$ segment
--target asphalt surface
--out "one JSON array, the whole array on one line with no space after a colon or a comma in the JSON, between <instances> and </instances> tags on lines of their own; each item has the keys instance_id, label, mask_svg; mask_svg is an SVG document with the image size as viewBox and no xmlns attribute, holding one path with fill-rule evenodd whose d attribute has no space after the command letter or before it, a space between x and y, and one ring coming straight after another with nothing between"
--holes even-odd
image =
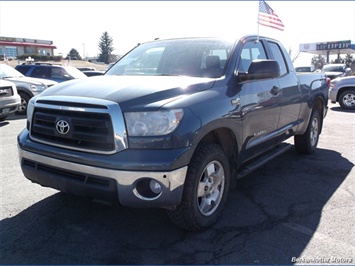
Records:
<instances>
[{"instance_id":1,"label":"asphalt surface","mask_svg":"<svg viewBox=\"0 0 355 266\"><path fill-rule=\"evenodd\" d=\"M200 232L187 232L175 227L162 209L132 209L115 206L109 206L68 195L32 183L23 176L18 162L16 138L18 134L25 126L25 117L12 116L4 122L0 122L0 180L1 184L0 203L0 264L169 264L246 264L251 265L307 263L312 264L344 264L349 265L355 263L355 182L355 111L343 111L337 104L330 104L330 109L325 121L317 152L309 156L301 156L292 149L238 182L237 188L230 193L227 206L218 222L210 229Z\"/></svg>"}]
</instances>

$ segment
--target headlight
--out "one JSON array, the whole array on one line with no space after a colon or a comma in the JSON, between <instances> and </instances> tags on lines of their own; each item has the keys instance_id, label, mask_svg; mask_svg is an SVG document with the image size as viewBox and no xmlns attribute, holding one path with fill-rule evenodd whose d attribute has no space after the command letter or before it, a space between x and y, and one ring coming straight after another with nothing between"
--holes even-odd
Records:
<instances>
[{"instance_id":1,"label":"headlight","mask_svg":"<svg viewBox=\"0 0 355 266\"><path fill-rule=\"evenodd\" d=\"M126 122L128 135L131 136L157 136L166 135L174 131L177 127L182 119L183 115L183 109L173 109L169 110L146 112L129 112L124 114Z\"/></svg>"},{"instance_id":2,"label":"headlight","mask_svg":"<svg viewBox=\"0 0 355 266\"><path fill-rule=\"evenodd\" d=\"M43 85L36 85L32 84L31 86L31 90L34 92L40 92L46 89L47 86L42 84Z\"/></svg>"},{"instance_id":3,"label":"headlight","mask_svg":"<svg viewBox=\"0 0 355 266\"><path fill-rule=\"evenodd\" d=\"M331 82L329 88L330 89L334 89L336 87L336 83L335 82Z\"/></svg>"},{"instance_id":4,"label":"headlight","mask_svg":"<svg viewBox=\"0 0 355 266\"><path fill-rule=\"evenodd\" d=\"M28 103L27 108L27 128L29 131L30 127L30 126L34 110L35 104L35 98L37 98L36 96L34 97L32 97Z\"/></svg>"}]
</instances>

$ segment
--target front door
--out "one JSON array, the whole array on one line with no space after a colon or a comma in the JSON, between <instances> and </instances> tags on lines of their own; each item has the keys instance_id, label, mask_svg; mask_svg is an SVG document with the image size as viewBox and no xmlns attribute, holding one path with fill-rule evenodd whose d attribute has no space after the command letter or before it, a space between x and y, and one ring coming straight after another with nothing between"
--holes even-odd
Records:
<instances>
[{"instance_id":1,"label":"front door","mask_svg":"<svg viewBox=\"0 0 355 266\"><path fill-rule=\"evenodd\" d=\"M280 114L280 93L277 92L279 85L277 79L264 79L260 80L256 80L246 81L238 84L240 92L239 97L241 105L240 107L240 111L243 127L243 140L245 152L244 157L246 158L239 158L243 161L252 158L269 149L275 145L277 136L277 132ZM254 40L246 42L243 46L237 69L238 72L247 72L252 61L258 59L267 59L264 47L262 41L255 42Z\"/></svg>"}]
</instances>

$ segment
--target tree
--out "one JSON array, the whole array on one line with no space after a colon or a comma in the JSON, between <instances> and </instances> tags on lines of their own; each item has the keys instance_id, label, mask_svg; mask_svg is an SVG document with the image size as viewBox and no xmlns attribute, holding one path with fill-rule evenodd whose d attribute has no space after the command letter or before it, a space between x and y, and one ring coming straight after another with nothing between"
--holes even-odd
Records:
<instances>
[{"instance_id":1,"label":"tree","mask_svg":"<svg viewBox=\"0 0 355 266\"><path fill-rule=\"evenodd\" d=\"M113 50L114 52L113 44L113 40L109 35L107 32L104 32L101 37L100 40L99 45L99 49L101 53L99 56L98 60L99 62L103 62L106 64L110 63L112 55Z\"/></svg>"},{"instance_id":2,"label":"tree","mask_svg":"<svg viewBox=\"0 0 355 266\"><path fill-rule=\"evenodd\" d=\"M355 60L354 61L353 55L349 54L346 54L345 58L344 59L344 63L349 67L352 65Z\"/></svg>"},{"instance_id":3,"label":"tree","mask_svg":"<svg viewBox=\"0 0 355 266\"><path fill-rule=\"evenodd\" d=\"M343 64L344 62L344 58L338 57L340 58L337 58L333 60L332 59L330 63L333 64Z\"/></svg>"},{"instance_id":4,"label":"tree","mask_svg":"<svg viewBox=\"0 0 355 266\"><path fill-rule=\"evenodd\" d=\"M82 59L79 53L76 49L72 48L69 53L68 56L71 58L69 59L76 60L82 60Z\"/></svg>"},{"instance_id":5,"label":"tree","mask_svg":"<svg viewBox=\"0 0 355 266\"><path fill-rule=\"evenodd\" d=\"M340 57L335 59L330 62L333 63L337 63L346 64L349 68L355 60L353 59L353 55L349 54L346 54L345 57L341 57L340 55Z\"/></svg>"},{"instance_id":6,"label":"tree","mask_svg":"<svg viewBox=\"0 0 355 266\"><path fill-rule=\"evenodd\" d=\"M325 58L321 55L316 55L318 56L313 56L311 60L311 64L315 67L316 70L321 69L322 69L322 68L326 63L326 62Z\"/></svg>"}]
</instances>

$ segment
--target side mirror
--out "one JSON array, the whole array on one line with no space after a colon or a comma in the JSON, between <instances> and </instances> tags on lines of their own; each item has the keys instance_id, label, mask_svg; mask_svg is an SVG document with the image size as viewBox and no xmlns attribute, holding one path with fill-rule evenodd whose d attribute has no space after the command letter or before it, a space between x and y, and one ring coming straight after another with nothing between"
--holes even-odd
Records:
<instances>
[{"instance_id":1,"label":"side mirror","mask_svg":"<svg viewBox=\"0 0 355 266\"><path fill-rule=\"evenodd\" d=\"M276 78L280 76L280 68L278 62L274 60L267 60L264 59L260 60L253 60L249 67L248 72L246 73L239 73L238 76L241 80L242 81L251 80Z\"/></svg>"}]
</instances>

